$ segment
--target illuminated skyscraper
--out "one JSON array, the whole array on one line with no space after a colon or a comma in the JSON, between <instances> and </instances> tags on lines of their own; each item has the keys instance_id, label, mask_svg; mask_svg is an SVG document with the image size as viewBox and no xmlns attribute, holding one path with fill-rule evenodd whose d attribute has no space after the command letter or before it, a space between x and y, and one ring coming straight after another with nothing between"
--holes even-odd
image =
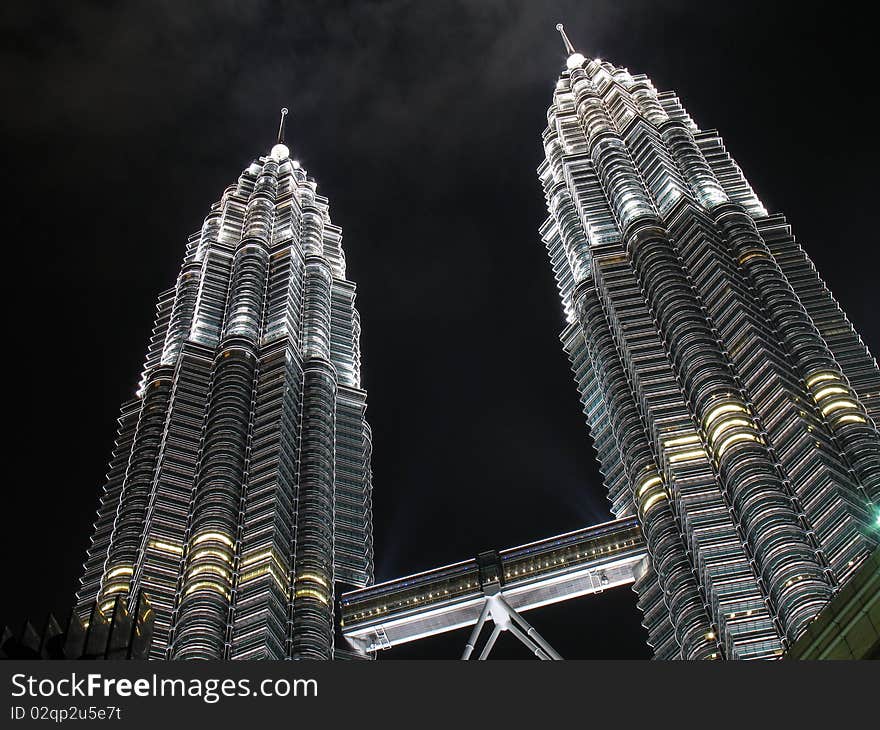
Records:
<instances>
[{"instance_id":1,"label":"illuminated skyscraper","mask_svg":"<svg viewBox=\"0 0 880 730\"><path fill-rule=\"evenodd\" d=\"M190 236L177 284L159 297L153 333L136 396L122 406L119 429L75 610L86 620L95 604L109 611L116 596L147 595L155 613L151 658L331 658L334 654L334 597L338 589L370 585L373 574L371 505L370 430L365 418L366 396L360 382L359 315L354 306L356 286L346 278L341 229L330 222L328 203L283 143L284 109L278 141L269 154L252 163L213 206L200 232Z\"/></svg>"},{"instance_id":2,"label":"illuminated skyscraper","mask_svg":"<svg viewBox=\"0 0 880 730\"><path fill-rule=\"evenodd\" d=\"M561 337L572 365L614 515L640 517L651 560L635 584L650 642L658 658L766 658L782 654L877 546L876 510L880 500L880 370L780 214L769 215L714 131L700 131L673 93L657 93L648 78L576 52L562 32L569 59L556 84L543 140L547 160L538 168L550 215L540 230L552 262L567 322Z\"/></svg>"}]
</instances>

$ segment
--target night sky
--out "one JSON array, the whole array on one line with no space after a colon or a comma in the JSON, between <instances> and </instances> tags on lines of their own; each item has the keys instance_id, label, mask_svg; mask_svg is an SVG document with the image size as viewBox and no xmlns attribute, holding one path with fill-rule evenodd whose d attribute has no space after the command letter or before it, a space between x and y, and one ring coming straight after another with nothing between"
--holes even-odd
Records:
<instances>
[{"instance_id":1,"label":"night sky","mask_svg":"<svg viewBox=\"0 0 880 730\"><path fill-rule=\"evenodd\" d=\"M119 404L131 395L141 368L157 294L174 283L188 236L240 171L272 146L279 107L289 106L287 142L330 201L332 220L343 227L349 278L357 282L362 323L363 376L373 433L376 578L384 580L611 519L569 369L558 339L563 316L538 228L547 213L535 173L552 89L566 57L553 24L562 21L578 50L649 75L659 90L675 89L701 128L717 128L769 211L782 211L869 347L880 350L876 308L877 247L876 35L856 5L764 2L359 2L174 2L5 2L0 6L4 157L5 423L11 428L2 511L4 550L0 625L67 611L76 586L112 444ZM532 612L527 617L566 658L641 658L649 655L632 591L625 588ZM459 633L396 648L387 657L457 657L466 637ZM509 635L496 646L496 656L529 656Z\"/></svg>"}]
</instances>

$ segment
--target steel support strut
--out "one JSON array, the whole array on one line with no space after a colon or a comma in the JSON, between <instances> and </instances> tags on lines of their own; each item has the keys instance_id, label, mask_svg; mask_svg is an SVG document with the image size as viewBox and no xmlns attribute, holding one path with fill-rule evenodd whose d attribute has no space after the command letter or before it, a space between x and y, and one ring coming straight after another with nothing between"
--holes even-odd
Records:
<instances>
[{"instance_id":1,"label":"steel support strut","mask_svg":"<svg viewBox=\"0 0 880 730\"><path fill-rule=\"evenodd\" d=\"M509 631L541 660L561 660L562 658L552 647L504 598L501 592L487 593L479 618L467 641L461 660L467 660L471 657L486 621L490 616L495 625L479 656L479 660L487 659L499 635L504 631Z\"/></svg>"},{"instance_id":2,"label":"steel support strut","mask_svg":"<svg viewBox=\"0 0 880 730\"><path fill-rule=\"evenodd\" d=\"M550 658L543 650L515 625L511 624L508 628L515 636L541 660L549 660Z\"/></svg>"},{"instance_id":3,"label":"steel support strut","mask_svg":"<svg viewBox=\"0 0 880 730\"><path fill-rule=\"evenodd\" d=\"M481 631L489 614L490 608L488 599L486 600L478 620L473 629L466 644L461 660L468 660L474 649L478 638Z\"/></svg>"},{"instance_id":4,"label":"steel support strut","mask_svg":"<svg viewBox=\"0 0 880 730\"><path fill-rule=\"evenodd\" d=\"M509 604L500 593L496 598L504 607L507 611L509 617L525 631L527 637L536 643L551 660L562 660L562 658L542 636L514 609Z\"/></svg>"},{"instance_id":5,"label":"steel support strut","mask_svg":"<svg viewBox=\"0 0 880 730\"><path fill-rule=\"evenodd\" d=\"M489 638L479 656L479 660L486 660L502 630L500 626L495 625Z\"/></svg>"}]
</instances>

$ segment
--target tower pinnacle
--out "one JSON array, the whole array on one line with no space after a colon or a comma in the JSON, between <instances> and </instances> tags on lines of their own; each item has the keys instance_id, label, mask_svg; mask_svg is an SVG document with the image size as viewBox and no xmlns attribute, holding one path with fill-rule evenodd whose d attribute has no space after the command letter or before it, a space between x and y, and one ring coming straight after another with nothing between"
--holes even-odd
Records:
<instances>
[{"instance_id":1,"label":"tower pinnacle","mask_svg":"<svg viewBox=\"0 0 880 730\"><path fill-rule=\"evenodd\" d=\"M282 107L280 111L281 116L280 121L277 140L277 144L284 144L284 126L286 117L288 113L288 108Z\"/></svg>"},{"instance_id":2,"label":"tower pinnacle","mask_svg":"<svg viewBox=\"0 0 880 730\"><path fill-rule=\"evenodd\" d=\"M561 36L567 52L570 55L575 54L576 51L570 41L565 32L564 27L562 23L557 23L555 27Z\"/></svg>"},{"instance_id":3,"label":"tower pinnacle","mask_svg":"<svg viewBox=\"0 0 880 730\"><path fill-rule=\"evenodd\" d=\"M279 162L289 157L289 149L284 142L284 126L286 117L288 113L288 109L286 107L282 107L280 111L281 115L276 145L272 149L270 154Z\"/></svg>"},{"instance_id":4,"label":"tower pinnacle","mask_svg":"<svg viewBox=\"0 0 880 730\"><path fill-rule=\"evenodd\" d=\"M555 27L561 36L567 52L569 54L566 65L569 70L582 66L586 60L586 59L583 55L576 51L565 32L564 27L562 23L557 23Z\"/></svg>"}]
</instances>

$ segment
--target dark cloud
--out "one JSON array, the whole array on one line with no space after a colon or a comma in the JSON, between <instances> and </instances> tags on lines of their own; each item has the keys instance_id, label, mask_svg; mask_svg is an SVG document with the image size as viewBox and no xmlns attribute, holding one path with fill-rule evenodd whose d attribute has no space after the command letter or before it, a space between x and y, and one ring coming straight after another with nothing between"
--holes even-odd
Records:
<instances>
[{"instance_id":1,"label":"dark cloud","mask_svg":"<svg viewBox=\"0 0 880 730\"><path fill-rule=\"evenodd\" d=\"M659 89L675 88L701 127L717 127L769 208L784 211L868 344L877 349L874 224L873 36L853 8L840 3L556 2L166 2L7 2L0 6L0 84L4 90L5 181L8 360L16 366L8 408L17 429L11 449L24 477L8 483L9 503L4 561L16 598L3 607L0 622L65 607L74 588L121 400L130 395L149 334L155 295L175 278L186 236L245 165L269 148L282 104L291 107L288 141L330 200L333 219L344 227L349 274L358 284L363 323L364 372L375 439L376 567L380 580L603 520L609 516L568 367L558 341L561 317L549 266L536 232L545 212L535 173L551 91L565 57L553 24L563 20L580 49L650 75ZM624 593L534 618L542 631L563 637L562 654L580 656L645 653L633 599ZM453 651L443 643L407 652Z\"/></svg>"}]
</instances>

